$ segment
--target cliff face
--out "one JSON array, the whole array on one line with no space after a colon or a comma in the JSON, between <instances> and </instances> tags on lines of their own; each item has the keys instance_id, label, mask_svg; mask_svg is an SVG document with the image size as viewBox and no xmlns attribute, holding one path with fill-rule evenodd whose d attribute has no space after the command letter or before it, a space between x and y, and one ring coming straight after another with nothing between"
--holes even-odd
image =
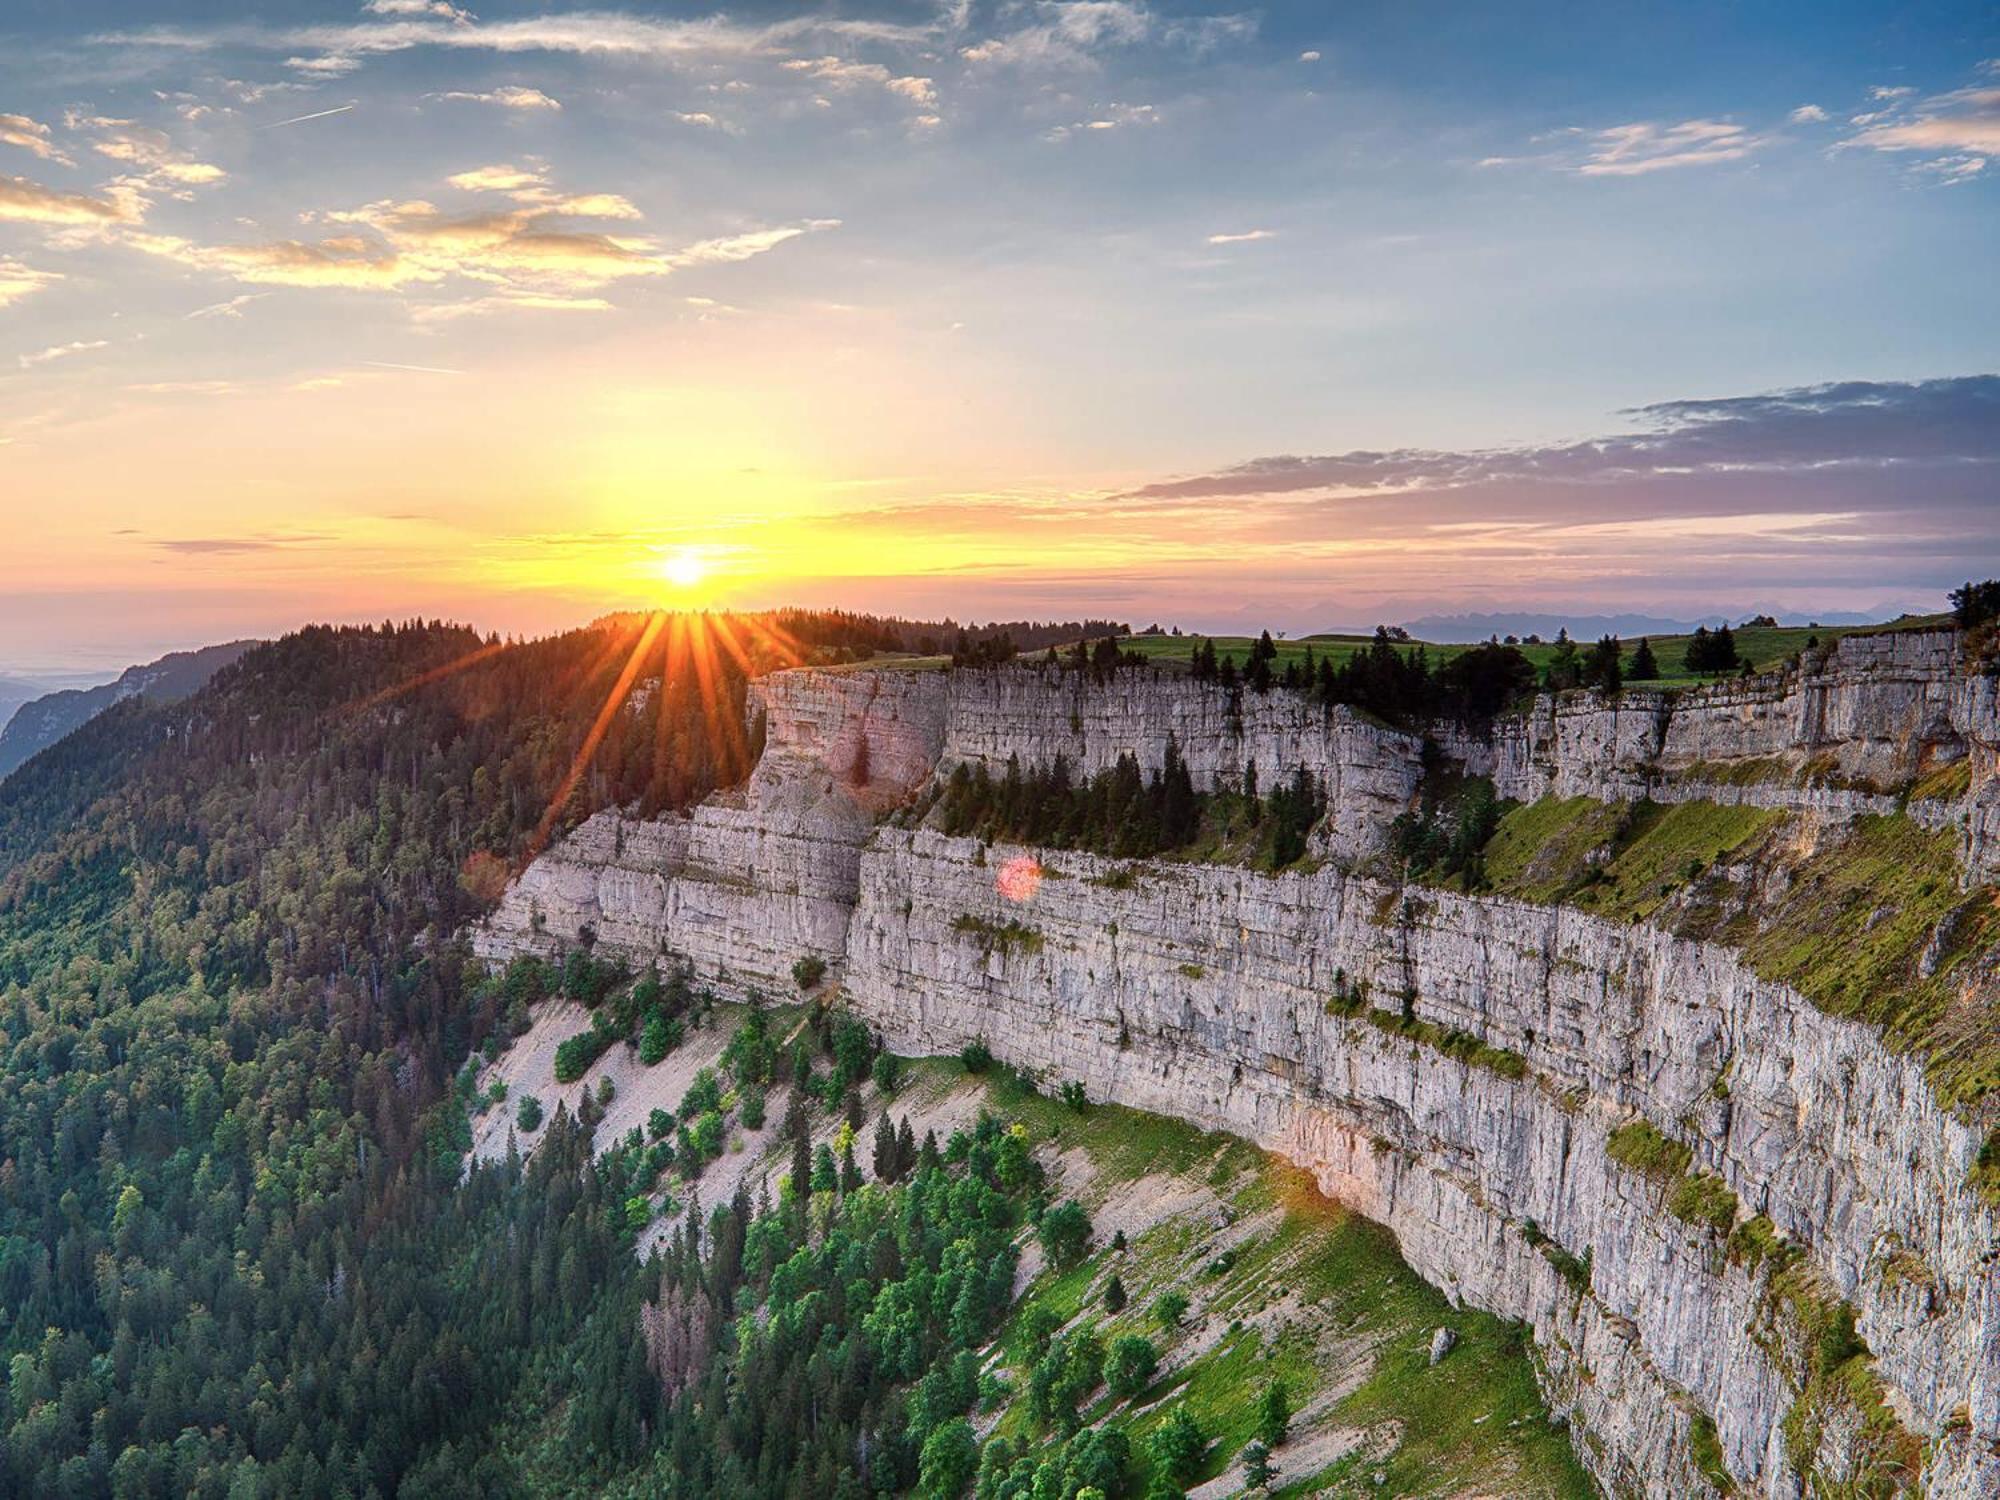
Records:
<instances>
[{"instance_id":1,"label":"cliff face","mask_svg":"<svg viewBox=\"0 0 2000 1500\"><path fill-rule=\"evenodd\" d=\"M1928 826L1960 829L1969 878L1984 881L2000 873L2000 706L1994 677L1966 671L1954 632L1905 631L1847 637L1779 672L1675 694L1632 692L1608 699L1589 692L1539 698L1528 713L1502 722L1486 739L1440 730L1446 751L1475 773L1492 776L1499 796L1528 802L1546 796L1742 803L1844 816L1905 810Z\"/></svg>"},{"instance_id":2,"label":"cliff face","mask_svg":"<svg viewBox=\"0 0 2000 1500\"><path fill-rule=\"evenodd\" d=\"M1577 1424L1579 1454L1613 1493L1715 1494L1716 1456L1737 1484L1772 1497L1917 1462L1933 1496L2000 1493L2000 1305L1994 1213L1966 1185L1980 1143L1871 1028L1822 1014L1789 988L1760 980L1727 948L1560 909L1396 887L1354 872L1351 859L1273 877L1228 867L1042 856L1040 881L995 881L1002 862L1037 857L872 818L959 761L1046 763L1057 749L1088 771L1127 751L1156 766L1171 733L1198 783L1307 763L1334 793L1332 853L1365 851L1414 792L1417 742L1274 694L1231 708L1222 692L1136 673L1102 689L1026 671L940 675L792 672L764 683L767 754L746 789L683 818L646 825L603 813L529 869L475 942L489 956L563 945L589 923L601 943L643 959L670 950L719 982L779 981L799 955L817 951L843 968L846 999L902 1050L948 1052L977 1037L1008 1062L1083 1081L1090 1094L1237 1132L1308 1167L1329 1193L1393 1227L1411 1264L1453 1294L1532 1326L1551 1401ZM1992 847L1993 684L1960 674L1948 635L1846 643L1814 671L1662 701L1552 703L1455 750L1509 795L1698 795L1711 786L1800 801L1968 764L1964 778L1937 777L1936 817L1964 822L1970 859ZM1814 1365L1820 1330L1849 1306L1888 1408ZM1847 785L1810 786L1832 764Z\"/></svg>"}]
</instances>

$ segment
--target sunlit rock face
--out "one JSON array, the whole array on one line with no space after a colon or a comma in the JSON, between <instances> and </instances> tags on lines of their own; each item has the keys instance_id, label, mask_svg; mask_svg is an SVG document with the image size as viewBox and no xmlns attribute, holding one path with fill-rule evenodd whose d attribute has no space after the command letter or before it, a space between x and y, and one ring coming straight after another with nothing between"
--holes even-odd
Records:
<instances>
[{"instance_id":1,"label":"sunlit rock face","mask_svg":"<svg viewBox=\"0 0 2000 1500\"><path fill-rule=\"evenodd\" d=\"M766 754L748 784L684 817L647 822L601 813L529 867L474 942L488 957L594 941L643 961L669 953L730 987L779 984L808 952L830 959L847 1001L903 1050L948 1053L977 1038L1001 1058L1131 1105L1237 1132L1300 1163L1331 1194L1391 1226L1413 1266L1452 1294L1532 1327L1550 1402L1578 1428L1577 1453L1613 1494L1716 1494L1698 1452L1716 1452L1742 1491L1792 1497L1852 1472L1866 1445L1838 1418L1790 1440L1809 1353L1768 1272L1729 1252L1723 1233L1672 1212L1671 1188L1614 1156L1612 1133L1641 1119L1768 1221L1801 1256L1793 1276L1851 1305L1896 1418L1921 1440L1929 1495L2000 1494L2000 1257L1993 1211L1965 1185L1981 1141L1869 1027L1823 1015L1789 988L1758 979L1730 949L1560 909L1391 886L1355 868L1416 790L1419 741L1276 693L1259 699L1143 672L1097 687L1068 674L1024 670L941 674L796 671L760 684ZM1975 870L1995 844L1995 684L1964 671L1948 632L1849 639L1811 669L1664 699L1571 695L1447 748L1513 796L1736 797L1845 815L1895 801L1889 786L1930 777L1937 793L1912 813L1961 828ZM879 820L962 761L1101 769L1123 752L1156 767L1172 739L1200 785L1307 764L1334 794L1324 865L1304 874L1161 862L1114 866L1087 856L995 847Z\"/></svg>"}]
</instances>

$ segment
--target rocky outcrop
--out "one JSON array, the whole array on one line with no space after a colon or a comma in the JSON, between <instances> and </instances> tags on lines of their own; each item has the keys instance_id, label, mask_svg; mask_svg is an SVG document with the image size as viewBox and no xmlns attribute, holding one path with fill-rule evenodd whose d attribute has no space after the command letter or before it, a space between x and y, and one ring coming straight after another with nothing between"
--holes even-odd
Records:
<instances>
[{"instance_id":1,"label":"rocky outcrop","mask_svg":"<svg viewBox=\"0 0 2000 1500\"><path fill-rule=\"evenodd\" d=\"M1411 796L1421 758L1411 738L1274 694L1232 708L1227 693L1139 673L1097 689L1070 675L1025 671L939 674L790 673L762 684L766 754L746 788L681 818L645 823L602 813L528 869L475 942L490 957L594 938L638 958L671 951L720 984L778 982L804 953L828 957L851 1003L902 1049L939 1053L979 1038L998 1056L1114 1100L1237 1132L1301 1163L1331 1194L1392 1227L1412 1265L1444 1289L1533 1328L1550 1400L1577 1425L1580 1455L1613 1494L1716 1494L1716 1461L1748 1492L1790 1497L1889 1446L1906 1460L1922 1439L1932 1496L2000 1493L2000 1245L1993 1210L1966 1185L1980 1139L1870 1027L1824 1015L1789 987L1761 980L1728 948L1556 908L1390 886L1347 858L1286 875L989 847L876 819L960 762L1046 761L1057 749L1085 772L1128 752L1151 766L1176 742L1201 784L1305 762L1335 792L1336 854L1364 851ZM1641 796L1698 787L1817 792L1889 797L1860 781L1968 767L1933 803L1964 822L1969 852L1995 844L1993 681L1959 674L1947 637L1881 637L1766 685L1604 704L1571 697L1454 749L1511 795ZM1851 1308L1893 1420L1816 1379L1802 1300ZM1719 775L1770 758L1825 769L1828 756L1850 785Z\"/></svg>"},{"instance_id":2,"label":"rocky outcrop","mask_svg":"<svg viewBox=\"0 0 2000 1500\"><path fill-rule=\"evenodd\" d=\"M1523 714L1503 720L1483 737L1441 725L1435 734L1449 755L1471 772L1492 777L1499 796L1527 802L1546 796L1742 803L1842 817L1909 810L1929 826L1959 829L1969 878L1980 882L2000 873L2000 713L1994 677L1968 670L1957 634L1947 630L1909 630L1845 636L1799 661L1758 677L1672 693L1632 691L1609 697L1588 691L1541 697ZM1939 774L1963 764L1963 777Z\"/></svg>"}]
</instances>

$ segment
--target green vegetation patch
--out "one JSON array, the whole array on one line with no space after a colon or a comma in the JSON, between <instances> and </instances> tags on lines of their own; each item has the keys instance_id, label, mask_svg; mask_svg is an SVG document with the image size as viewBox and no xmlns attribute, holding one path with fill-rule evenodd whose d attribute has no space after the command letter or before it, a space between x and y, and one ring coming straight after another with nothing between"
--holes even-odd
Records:
<instances>
[{"instance_id":1,"label":"green vegetation patch","mask_svg":"<svg viewBox=\"0 0 2000 1500\"><path fill-rule=\"evenodd\" d=\"M1672 1183L1687 1172L1692 1160L1692 1151L1685 1145L1662 1133L1648 1121L1642 1118L1630 1121L1614 1130L1609 1137L1607 1151L1613 1160L1660 1183Z\"/></svg>"},{"instance_id":2,"label":"green vegetation patch","mask_svg":"<svg viewBox=\"0 0 2000 1500\"><path fill-rule=\"evenodd\" d=\"M1510 1050L1490 1045L1471 1032L1445 1026L1413 1016L1401 1016L1371 1007L1360 1012L1365 1020L1386 1033L1408 1039L1465 1063L1516 1081L1527 1077L1528 1065L1525 1057Z\"/></svg>"},{"instance_id":3,"label":"green vegetation patch","mask_svg":"<svg viewBox=\"0 0 2000 1500\"><path fill-rule=\"evenodd\" d=\"M1762 976L1792 985L1822 1010L1881 1025L1891 1044L1926 1059L1932 1085L1947 1106L1971 1104L2000 1086L2000 1027L1991 999L1965 985L1966 971L2000 939L2000 908L1990 887L1968 895L1958 885L1956 838L1949 830L1927 831L1902 816L1859 817L1847 837L1827 839L1791 872L1791 881L1773 903L1728 925L1721 935L1740 946L1747 962Z\"/></svg>"},{"instance_id":4,"label":"green vegetation patch","mask_svg":"<svg viewBox=\"0 0 2000 1500\"><path fill-rule=\"evenodd\" d=\"M1038 954L1043 950L1044 938L1039 930L1013 919L1000 923L969 913L962 913L953 920L952 929L956 932L978 938L985 951L1009 954L1017 950L1029 954Z\"/></svg>"},{"instance_id":5,"label":"green vegetation patch","mask_svg":"<svg viewBox=\"0 0 2000 1500\"><path fill-rule=\"evenodd\" d=\"M1696 801L1667 805L1642 801L1626 805L1576 798L1548 799L1509 811L1501 819L1483 860L1489 888L1535 902L1569 904L1612 919L1637 920L1648 917L1725 856L1744 850L1788 818L1783 810Z\"/></svg>"},{"instance_id":6,"label":"green vegetation patch","mask_svg":"<svg viewBox=\"0 0 2000 1500\"><path fill-rule=\"evenodd\" d=\"M1712 1228L1727 1235L1734 1225L1739 1203L1737 1196L1720 1176L1702 1171L1685 1176L1674 1186L1667 1199L1668 1210L1688 1224Z\"/></svg>"}]
</instances>

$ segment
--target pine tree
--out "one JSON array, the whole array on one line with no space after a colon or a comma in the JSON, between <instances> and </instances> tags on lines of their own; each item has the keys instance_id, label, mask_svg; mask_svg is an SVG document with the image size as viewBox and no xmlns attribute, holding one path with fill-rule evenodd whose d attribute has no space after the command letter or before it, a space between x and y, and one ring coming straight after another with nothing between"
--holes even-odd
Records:
<instances>
[{"instance_id":1,"label":"pine tree","mask_svg":"<svg viewBox=\"0 0 2000 1500\"><path fill-rule=\"evenodd\" d=\"M1630 676L1633 681L1650 681L1658 679L1661 674L1649 641L1642 637L1637 647L1631 665Z\"/></svg>"}]
</instances>

